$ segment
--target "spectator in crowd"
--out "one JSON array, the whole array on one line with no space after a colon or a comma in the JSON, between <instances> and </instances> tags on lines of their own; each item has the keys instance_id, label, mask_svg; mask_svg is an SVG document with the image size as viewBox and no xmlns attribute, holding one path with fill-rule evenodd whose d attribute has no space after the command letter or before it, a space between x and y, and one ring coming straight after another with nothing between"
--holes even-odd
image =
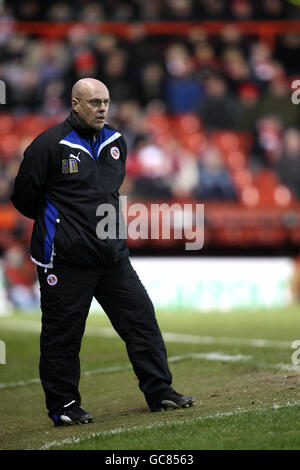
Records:
<instances>
[{"instance_id":1,"label":"spectator in crowd","mask_svg":"<svg viewBox=\"0 0 300 470\"><path fill-rule=\"evenodd\" d=\"M199 109L199 114L207 130L226 129L237 129L241 116L241 108L238 101L228 90L227 84L224 78L220 75L213 74L205 80L206 97L204 99L202 104Z\"/></svg>"},{"instance_id":2,"label":"spectator in crowd","mask_svg":"<svg viewBox=\"0 0 300 470\"><path fill-rule=\"evenodd\" d=\"M255 16L255 2L254 2L250 0L232 0L231 5L232 11L232 15L235 20L250 20L254 18Z\"/></svg>"},{"instance_id":3,"label":"spectator in crowd","mask_svg":"<svg viewBox=\"0 0 300 470\"><path fill-rule=\"evenodd\" d=\"M218 58L216 56L215 51L212 45L207 42L198 41L194 44L193 57L195 69L197 73L201 78L205 78L209 73L216 72L220 72L220 66Z\"/></svg>"},{"instance_id":4,"label":"spectator in crowd","mask_svg":"<svg viewBox=\"0 0 300 470\"><path fill-rule=\"evenodd\" d=\"M275 164L280 157L282 152L282 146L283 124L281 120L277 116L269 115L261 118L256 121L256 126L254 135L254 139L251 151L251 157L250 166L253 171L259 171L260 169L267 168Z\"/></svg>"},{"instance_id":5,"label":"spectator in crowd","mask_svg":"<svg viewBox=\"0 0 300 470\"><path fill-rule=\"evenodd\" d=\"M3 203L8 203L9 201L9 193L11 188L9 180L6 175L5 172L1 171L0 176L0 204Z\"/></svg>"},{"instance_id":6,"label":"spectator in crowd","mask_svg":"<svg viewBox=\"0 0 300 470\"><path fill-rule=\"evenodd\" d=\"M289 188L297 199L300 199L300 134L299 129L289 127L284 131L283 136L283 143L282 154L278 160L272 165L273 170L275 171L279 178L281 182Z\"/></svg>"},{"instance_id":7,"label":"spectator in crowd","mask_svg":"<svg viewBox=\"0 0 300 470\"><path fill-rule=\"evenodd\" d=\"M199 162L196 153L189 150L183 146L180 146L176 141L171 142L174 147L173 152L175 163L175 171L173 175L171 186L172 194L175 199L183 200L191 198L191 195L193 195L194 191L198 186L199 182Z\"/></svg>"},{"instance_id":8,"label":"spectator in crowd","mask_svg":"<svg viewBox=\"0 0 300 470\"><path fill-rule=\"evenodd\" d=\"M228 3L223 0L201 0L201 6L200 4L198 13L199 15L203 15L205 20L222 20L229 19L230 15L230 9Z\"/></svg>"},{"instance_id":9,"label":"spectator in crowd","mask_svg":"<svg viewBox=\"0 0 300 470\"><path fill-rule=\"evenodd\" d=\"M221 152L215 145L210 145L204 150L199 163L199 174L197 187L193 191L195 197L204 201L231 201L236 200L236 193L233 181L231 180L230 175L224 163L224 160Z\"/></svg>"},{"instance_id":10,"label":"spectator in crowd","mask_svg":"<svg viewBox=\"0 0 300 470\"><path fill-rule=\"evenodd\" d=\"M259 117L270 115L276 116L288 126L296 126L300 124L300 109L292 103L291 96L291 91L287 80L285 76L280 77L280 76L270 81L267 92L261 97L259 109Z\"/></svg>"},{"instance_id":11,"label":"spectator in crowd","mask_svg":"<svg viewBox=\"0 0 300 470\"><path fill-rule=\"evenodd\" d=\"M241 119L238 124L238 130L243 131L249 132L253 135L256 129L256 124L259 114L259 108L260 96L259 89L256 85L251 82L245 82L237 89L240 104L241 106Z\"/></svg>"},{"instance_id":12,"label":"spectator in crowd","mask_svg":"<svg viewBox=\"0 0 300 470\"><path fill-rule=\"evenodd\" d=\"M248 59L251 70L252 79L254 83L258 85L262 91L265 91L270 81L274 78L275 70L275 66L272 54L271 46L265 42L259 41L255 41L251 46L249 51L249 55Z\"/></svg>"},{"instance_id":13,"label":"spectator in crowd","mask_svg":"<svg viewBox=\"0 0 300 470\"><path fill-rule=\"evenodd\" d=\"M67 109L65 105L64 96L64 84L62 79L53 79L46 84L42 98L42 111L44 115L52 116L57 117L57 116L67 112Z\"/></svg>"},{"instance_id":14,"label":"spectator in crowd","mask_svg":"<svg viewBox=\"0 0 300 470\"><path fill-rule=\"evenodd\" d=\"M47 8L46 16L46 20L56 22L70 21L74 20L74 13L75 13L74 9L70 3L62 1L57 1L55 2L50 2L53 4L50 4L48 10Z\"/></svg>"},{"instance_id":15,"label":"spectator in crowd","mask_svg":"<svg viewBox=\"0 0 300 470\"><path fill-rule=\"evenodd\" d=\"M195 74L195 70L192 58L185 45L178 43L170 46L166 52L166 66L169 76L166 82L166 102L168 107L168 111L175 114L180 113L195 112L202 101L204 96L204 89L202 84L197 78Z\"/></svg>"},{"instance_id":16,"label":"spectator in crowd","mask_svg":"<svg viewBox=\"0 0 300 470\"><path fill-rule=\"evenodd\" d=\"M9 3L13 6L15 13L20 20L25 21L37 21L41 18L42 12L41 6L40 2L39 2L35 0L26 0L22 2L13 1Z\"/></svg>"},{"instance_id":17,"label":"spectator in crowd","mask_svg":"<svg viewBox=\"0 0 300 470\"><path fill-rule=\"evenodd\" d=\"M153 61L148 63L142 68L141 75L136 92L136 95L140 104L143 106L147 106L151 101L156 100L165 101L165 77L164 73L163 66L158 62Z\"/></svg>"},{"instance_id":18,"label":"spectator in crowd","mask_svg":"<svg viewBox=\"0 0 300 470\"><path fill-rule=\"evenodd\" d=\"M82 6L82 8L80 12L80 20L84 22L90 23L91 22L100 22L105 20L105 14L103 9L100 3L95 1L92 1L87 3L87 4Z\"/></svg>"},{"instance_id":19,"label":"spectator in crowd","mask_svg":"<svg viewBox=\"0 0 300 470\"><path fill-rule=\"evenodd\" d=\"M24 250L23 245L15 244L6 250L4 258L4 274L8 296L8 300L12 303L15 308L25 311L27 310L32 311L32 308L39 308L39 294L36 282L36 277L35 268L28 255Z\"/></svg>"},{"instance_id":20,"label":"spectator in crowd","mask_svg":"<svg viewBox=\"0 0 300 470\"><path fill-rule=\"evenodd\" d=\"M222 28L220 34L216 37L215 42L215 46L216 54L221 57L223 54L224 50L233 48L239 50L244 57L249 57L249 42L246 36L242 34L241 28L234 23L225 24Z\"/></svg>"},{"instance_id":21,"label":"spectator in crowd","mask_svg":"<svg viewBox=\"0 0 300 470\"><path fill-rule=\"evenodd\" d=\"M133 148L136 137L146 131L144 120L144 117L141 106L137 100L132 99L118 103L111 102L110 119L110 123L120 130L126 139L128 149L129 153Z\"/></svg>"},{"instance_id":22,"label":"spectator in crowd","mask_svg":"<svg viewBox=\"0 0 300 470\"><path fill-rule=\"evenodd\" d=\"M284 13L285 7L284 3L280 0L262 0L261 3L261 7L259 12L258 10L258 15L259 19L266 20L282 20L285 16L285 11Z\"/></svg>"},{"instance_id":23,"label":"spectator in crowd","mask_svg":"<svg viewBox=\"0 0 300 470\"><path fill-rule=\"evenodd\" d=\"M296 33L289 32L282 35L277 36L275 40L274 59L279 61L283 66L285 70L288 75L299 74L299 59L300 39L300 35Z\"/></svg>"},{"instance_id":24,"label":"spectator in crowd","mask_svg":"<svg viewBox=\"0 0 300 470\"><path fill-rule=\"evenodd\" d=\"M230 91L234 94L236 93L239 86L244 83L251 79L250 74L250 69L244 57L241 49L237 47L227 47L222 54L222 69L225 77L229 86Z\"/></svg>"},{"instance_id":25,"label":"spectator in crowd","mask_svg":"<svg viewBox=\"0 0 300 470\"><path fill-rule=\"evenodd\" d=\"M118 102L122 102L131 99L134 94L132 83L128 74L127 63L127 54L123 49L118 48L110 52L111 53L107 56L104 64L99 72L103 78L104 82L109 84L111 96L113 101ZM90 75L84 75L87 76L92 76Z\"/></svg>"},{"instance_id":26,"label":"spectator in crowd","mask_svg":"<svg viewBox=\"0 0 300 470\"><path fill-rule=\"evenodd\" d=\"M166 20L185 21L194 20L194 4L193 0L165 0L163 3L162 15L162 19Z\"/></svg>"},{"instance_id":27,"label":"spectator in crowd","mask_svg":"<svg viewBox=\"0 0 300 470\"><path fill-rule=\"evenodd\" d=\"M151 200L167 200L172 198L171 183L174 170L170 156L159 147L152 142L147 135L139 135L136 139L132 153L129 157L131 168L135 168L134 194L138 199Z\"/></svg>"}]
</instances>

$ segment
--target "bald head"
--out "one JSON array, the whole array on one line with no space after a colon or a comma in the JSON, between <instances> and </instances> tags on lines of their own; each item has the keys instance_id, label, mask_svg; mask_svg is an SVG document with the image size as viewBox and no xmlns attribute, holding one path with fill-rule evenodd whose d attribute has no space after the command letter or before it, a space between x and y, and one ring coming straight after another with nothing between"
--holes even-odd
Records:
<instances>
[{"instance_id":1,"label":"bald head","mask_svg":"<svg viewBox=\"0 0 300 470\"><path fill-rule=\"evenodd\" d=\"M106 85L102 82L96 79L92 78L85 78L78 80L74 85L72 89L72 98L86 98L98 92L106 91L108 95L109 94Z\"/></svg>"},{"instance_id":2,"label":"bald head","mask_svg":"<svg viewBox=\"0 0 300 470\"><path fill-rule=\"evenodd\" d=\"M84 78L77 81L72 88L72 110L76 118L83 128L94 130L96 132L103 128L107 115L110 101L108 89L104 83L94 78Z\"/></svg>"}]
</instances>

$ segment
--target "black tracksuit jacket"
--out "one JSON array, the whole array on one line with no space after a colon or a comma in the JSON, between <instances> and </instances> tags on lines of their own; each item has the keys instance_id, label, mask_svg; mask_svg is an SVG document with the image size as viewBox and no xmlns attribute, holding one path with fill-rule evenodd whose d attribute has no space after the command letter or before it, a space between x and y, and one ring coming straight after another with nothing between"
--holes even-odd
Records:
<instances>
[{"instance_id":1,"label":"black tracksuit jacket","mask_svg":"<svg viewBox=\"0 0 300 470\"><path fill-rule=\"evenodd\" d=\"M124 137L110 125L105 124L102 130L96 133L82 129L72 112L66 120L42 133L26 148L15 182L11 200L16 208L24 215L35 220L31 243L31 257L36 264L49 268L53 268L53 262L89 266L100 266L118 261L128 255L125 238L118 238L119 227L117 214L116 239L98 238L96 228L100 220L96 213L98 206L104 203L113 204L118 215L119 207L119 189L125 176L126 146Z\"/></svg>"},{"instance_id":2,"label":"black tracksuit jacket","mask_svg":"<svg viewBox=\"0 0 300 470\"><path fill-rule=\"evenodd\" d=\"M156 320L153 305L145 289L130 263L125 238L98 239L96 229L99 219L96 213L99 205L110 202L118 211L119 201L119 188L123 181L125 173L126 145L123 136L107 124L96 134L82 130L72 113L65 121L39 135L26 150L15 183L11 199L16 208L23 214L35 220L31 244L32 260L44 268L37 266L41 290L42 327L41 338L40 375L45 394L50 417L73 400L80 406L81 398L78 389L80 374L79 352L86 319L93 296L97 299L109 317L115 329L126 343L128 354L150 409L163 394L169 393L172 376L168 367L165 345ZM52 285L47 281L53 272L59 281Z\"/></svg>"}]
</instances>

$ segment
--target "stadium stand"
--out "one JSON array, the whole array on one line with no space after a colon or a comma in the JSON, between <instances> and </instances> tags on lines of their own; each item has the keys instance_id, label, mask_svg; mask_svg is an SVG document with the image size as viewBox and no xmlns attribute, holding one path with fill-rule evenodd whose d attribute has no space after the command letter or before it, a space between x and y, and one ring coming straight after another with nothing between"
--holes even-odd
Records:
<instances>
[{"instance_id":1,"label":"stadium stand","mask_svg":"<svg viewBox=\"0 0 300 470\"><path fill-rule=\"evenodd\" d=\"M31 222L18 215L9 202L11 186L25 147L36 135L65 118L69 111L70 89L76 80L85 76L101 78L110 88L112 101L109 121L122 131L128 144L127 178L122 189L131 202L140 201L203 202L205 206L205 247L213 250L265 248L297 250L300 239L300 106L292 102L292 84L300 78L299 62L300 44L300 9L280 0L174 0L89 1L57 2L30 0L19 2L13 0L0 7L0 78L6 85L6 104L1 104L0 121L0 244L3 255L12 247L20 246L28 253ZM165 250L169 247L180 252L179 240L129 240L132 250Z\"/></svg>"}]
</instances>

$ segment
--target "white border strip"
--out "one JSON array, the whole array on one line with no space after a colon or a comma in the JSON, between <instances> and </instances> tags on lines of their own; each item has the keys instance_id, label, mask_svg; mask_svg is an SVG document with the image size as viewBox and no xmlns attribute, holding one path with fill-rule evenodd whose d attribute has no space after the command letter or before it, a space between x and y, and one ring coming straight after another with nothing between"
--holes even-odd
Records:
<instances>
[{"instance_id":1,"label":"white border strip","mask_svg":"<svg viewBox=\"0 0 300 470\"><path fill-rule=\"evenodd\" d=\"M108 436L118 434L129 433L133 431L141 431L162 428L166 427L169 425L182 425L195 422L221 418L231 416L238 416L250 412L262 412L274 409L278 409L296 406L300 405L300 401L296 401L294 402L288 402L284 404L275 404L270 407L245 409L238 408L237 410L226 412L219 412L212 415L196 417L179 421L174 420L170 420L158 423L154 423L149 425L134 426L126 429L122 428L118 428L107 431L102 431L78 437L74 437L56 441L47 442L37 450L47 450L53 447L58 447L70 444L74 444L101 436Z\"/></svg>"}]
</instances>

